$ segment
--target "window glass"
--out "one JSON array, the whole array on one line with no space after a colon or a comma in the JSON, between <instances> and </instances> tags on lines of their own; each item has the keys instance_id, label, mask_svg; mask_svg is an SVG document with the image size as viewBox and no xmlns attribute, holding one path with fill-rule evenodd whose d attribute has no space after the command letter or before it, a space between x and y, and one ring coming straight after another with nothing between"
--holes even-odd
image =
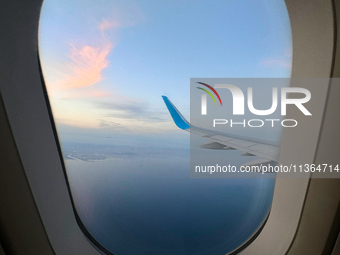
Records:
<instances>
[{"instance_id":1,"label":"window glass","mask_svg":"<svg viewBox=\"0 0 340 255\"><path fill-rule=\"evenodd\" d=\"M161 96L167 95L188 120L189 119L190 77L290 77L292 53L291 33L288 14L283 0L237 0L232 1L184 0L163 1L149 0L138 1L96 0L45 0L42 9L39 33L39 50L43 73L63 155L73 200L78 214L89 234L108 250L117 255L146 254L150 255L169 254L183 255L228 254L246 243L264 223L270 210L275 179L190 179L190 145L188 132L178 129L171 118Z\"/></svg>"}]
</instances>

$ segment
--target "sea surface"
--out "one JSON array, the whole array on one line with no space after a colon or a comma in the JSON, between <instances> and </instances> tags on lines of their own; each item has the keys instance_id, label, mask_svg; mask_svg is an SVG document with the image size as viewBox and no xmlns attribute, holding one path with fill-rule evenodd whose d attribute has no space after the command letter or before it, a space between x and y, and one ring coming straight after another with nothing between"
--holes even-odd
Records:
<instances>
[{"instance_id":1,"label":"sea surface","mask_svg":"<svg viewBox=\"0 0 340 255\"><path fill-rule=\"evenodd\" d=\"M133 255L137 254L160 255L221 255L233 251L245 243L259 228L264 222L270 210L274 187L275 179L227 179L196 179L190 178L189 166L190 162L190 149L144 147L114 146L108 145L102 146L69 144L63 146L66 168L76 208L81 219L90 234L108 250L117 255Z\"/></svg>"}]
</instances>

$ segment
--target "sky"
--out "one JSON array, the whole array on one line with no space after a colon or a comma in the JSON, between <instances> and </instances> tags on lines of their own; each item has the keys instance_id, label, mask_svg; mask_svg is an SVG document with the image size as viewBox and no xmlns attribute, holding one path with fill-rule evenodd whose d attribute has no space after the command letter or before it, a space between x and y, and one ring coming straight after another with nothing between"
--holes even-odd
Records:
<instances>
[{"instance_id":1,"label":"sky","mask_svg":"<svg viewBox=\"0 0 340 255\"><path fill-rule=\"evenodd\" d=\"M122 196L120 201L151 199L164 202L163 206L154 211L165 209L165 217L178 202L185 209L194 208L192 202L202 204L201 191L209 202L219 202L221 197L216 197L216 190L229 187L235 200L242 207L242 201L235 191L255 197L253 192L244 192L242 184L248 181L235 181L205 182L189 178L189 160L189 135L174 124L161 96L167 95L186 118L190 120L190 78L264 78L291 77L292 43L289 19L284 0L142 0L138 1L130 0L44 0L39 27L39 53L43 74L57 129L64 153L67 143L107 144L122 148L133 148L132 153L138 151L139 157L122 160L85 162L90 172L82 165L83 161L65 160L75 201L85 206L91 202L104 201L106 205L116 196ZM229 153L201 150L204 156L216 154L240 164L249 160L236 151ZM116 220L113 214L121 211L115 207L108 211L107 218L97 214L105 227L111 226L108 222ZM170 197L177 193L182 195L174 197L175 204L168 202L163 196ZM251 181L249 187L257 187L264 188L257 181ZM94 206L92 210L105 210L106 206ZM86 202L78 199L77 194L84 195ZM102 232L102 226L94 222L98 231ZM86 225L92 221L82 217ZM99 180L96 190L91 186ZM214 205L206 208L215 212ZM129 207L127 213L137 212ZM98 154L97 146L90 147ZM262 193L271 196L271 190ZM251 206L259 201L249 204L249 198L246 206ZM253 215L251 211L245 210L245 214ZM230 209L235 207L222 203ZM160 230L156 220L155 229ZM83 214L89 211L77 210ZM261 94L264 88L256 91ZM114 234L116 229L109 228ZM234 187L240 184L240 190ZM174 221L164 220L170 224ZM117 192L117 188L125 192ZM93 196L97 190L99 195ZM132 205L140 205L133 201Z\"/></svg>"},{"instance_id":2,"label":"sky","mask_svg":"<svg viewBox=\"0 0 340 255\"><path fill-rule=\"evenodd\" d=\"M171 135L177 136L184 133L175 126L160 95L167 95L188 120L190 113L190 78L283 77L290 77L292 58L292 43L289 19L283 0L218 0L214 1L200 0L147 0L139 1L127 0L123 1L111 0L44 0L39 29L39 50L43 73L52 107L53 114L60 132L70 130L79 133L105 133L130 136Z\"/></svg>"}]
</instances>

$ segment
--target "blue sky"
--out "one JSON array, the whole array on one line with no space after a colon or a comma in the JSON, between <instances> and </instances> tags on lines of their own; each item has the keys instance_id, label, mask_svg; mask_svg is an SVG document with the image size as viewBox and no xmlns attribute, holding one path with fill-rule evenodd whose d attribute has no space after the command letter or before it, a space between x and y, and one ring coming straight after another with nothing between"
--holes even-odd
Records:
<instances>
[{"instance_id":1,"label":"blue sky","mask_svg":"<svg viewBox=\"0 0 340 255\"><path fill-rule=\"evenodd\" d=\"M290 25L285 5L283 0L238 0L228 1L186 0L158 1L152 0L134 1L96 0L45 0L42 11L39 34L39 48L43 71L55 119L59 125L97 132L107 132L115 134L143 135L169 133L179 134L181 131L173 124L160 95L167 95L183 113L187 118L189 116L190 98L189 92L190 78L253 77L289 77L291 69L292 49Z\"/></svg>"}]
</instances>

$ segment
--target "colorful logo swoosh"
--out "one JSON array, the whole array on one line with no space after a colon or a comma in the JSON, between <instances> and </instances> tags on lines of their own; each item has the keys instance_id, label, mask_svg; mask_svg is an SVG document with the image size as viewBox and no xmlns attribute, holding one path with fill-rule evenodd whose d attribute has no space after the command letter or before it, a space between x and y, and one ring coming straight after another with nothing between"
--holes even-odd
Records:
<instances>
[{"instance_id":1,"label":"colorful logo swoosh","mask_svg":"<svg viewBox=\"0 0 340 255\"><path fill-rule=\"evenodd\" d=\"M196 82L207 87L212 91L214 92L214 93L218 98L221 105L222 107L222 102L220 97L216 90L214 88L207 84L200 82ZM208 94L210 95L213 100L215 104L216 105L217 105L216 101L213 95L207 90L203 88L197 87L199 89L204 91Z\"/></svg>"}]
</instances>

